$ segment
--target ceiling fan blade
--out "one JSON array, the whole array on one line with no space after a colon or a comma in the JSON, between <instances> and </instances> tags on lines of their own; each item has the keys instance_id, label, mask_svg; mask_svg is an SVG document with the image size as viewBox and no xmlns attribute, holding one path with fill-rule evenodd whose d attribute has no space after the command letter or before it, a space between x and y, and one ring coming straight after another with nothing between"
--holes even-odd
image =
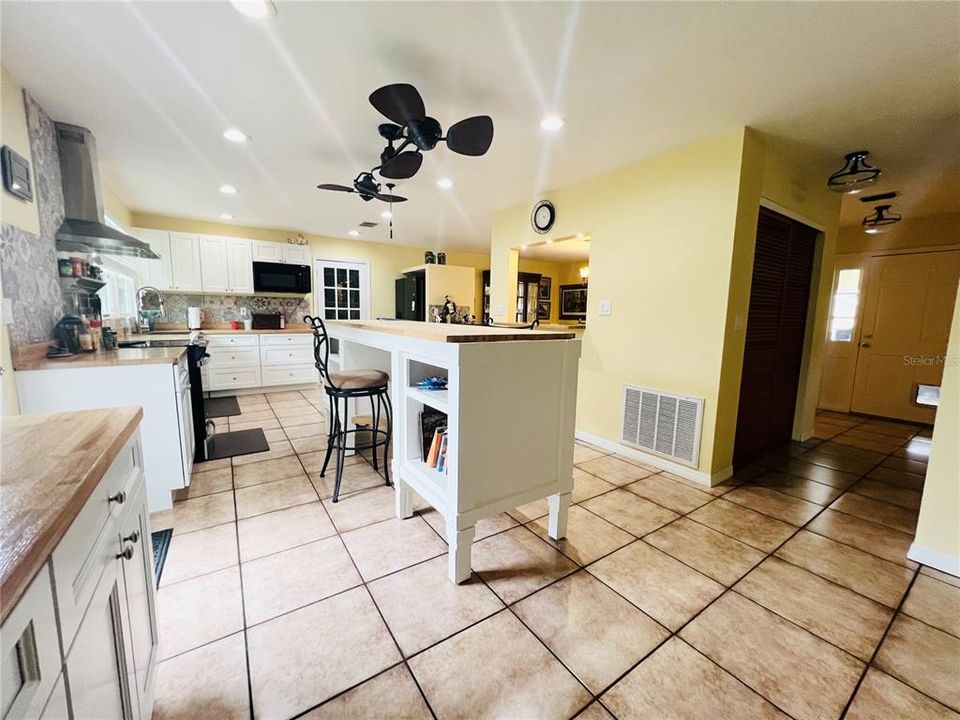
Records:
<instances>
[{"instance_id":1,"label":"ceiling fan blade","mask_svg":"<svg viewBox=\"0 0 960 720\"><path fill-rule=\"evenodd\" d=\"M423 100L416 88L410 84L399 83L381 87L370 94L369 99L374 108L390 120L401 125L405 125L411 120L423 119L426 113Z\"/></svg>"},{"instance_id":2,"label":"ceiling fan blade","mask_svg":"<svg viewBox=\"0 0 960 720\"><path fill-rule=\"evenodd\" d=\"M345 192L356 192L353 188L342 185L334 184L321 184L316 187L322 190L327 190Z\"/></svg>"},{"instance_id":3,"label":"ceiling fan blade","mask_svg":"<svg viewBox=\"0 0 960 720\"><path fill-rule=\"evenodd\" d=\"M494 131L493 120L488 116L484 115L467 118L456 123L447 130L446 142L449 149L459 154L470 156L480 156L486 153L492 142Z\"/></svg>"},{"instance_id":4,"label":"ceiling fan blade","mask_svg":"<svg viewBox=\"0 0 960 720\"><path fill-rule=\"evenodd\" d=\"M421 167L423 161L423 157L419 152L413 151L406 151L397 155L383 163L379 170L379 174L384 178L397 179L407 179L413 177Z\"/></svg>"},{"instance_id":5,"label":"ceiling fan blade","mask_svg":"<svg viewBox=\"0 0 960 720\"><path fill-rule=\"evenodd\" d=\"M373 196L379 200L390 203L396 203L403 202L407 201L407 198L395 195L385 194L377 194Z\"/></svg>"}]
</instances>

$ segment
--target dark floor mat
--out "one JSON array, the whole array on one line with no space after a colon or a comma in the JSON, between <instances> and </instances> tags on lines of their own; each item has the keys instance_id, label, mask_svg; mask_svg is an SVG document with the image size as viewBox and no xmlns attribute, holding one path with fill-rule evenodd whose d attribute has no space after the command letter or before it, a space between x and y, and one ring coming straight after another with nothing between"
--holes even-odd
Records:
<instances>
[{"instance_id":1,"label":"dark floor mat","mask_svg":"<svg viewBox=\"0 0 960 720\"><path fill-rule=\"evenodd\" d=\"M218 433L208 442L206 456L207 461L254 453L264 452L270 449L262 428L255 428L246 430Z\"/></svg>"},{"instance_id":2,"label":"dark floor mat","mask_svg":"<svg viewBox=\"0 0 960 720\"><path fill-rule=\"evenodd\" d=\"M172 536L172 529L167 529L152 533L152 539L153 553L155 572L155 581L158 587L159 585L164 565Z\"/></svg>"},{"instance_id":3,"label":"dark floor mat","mask_svg":"<svg viewBox=\"0 0 960 720\"><path fill-rule=\"evenodd\" d=\"M209 398L204 401L205 414L206 418L214 418L234 416L242 414L237 398L234 396L225 397Z\"/></svg>"}]
</instances>

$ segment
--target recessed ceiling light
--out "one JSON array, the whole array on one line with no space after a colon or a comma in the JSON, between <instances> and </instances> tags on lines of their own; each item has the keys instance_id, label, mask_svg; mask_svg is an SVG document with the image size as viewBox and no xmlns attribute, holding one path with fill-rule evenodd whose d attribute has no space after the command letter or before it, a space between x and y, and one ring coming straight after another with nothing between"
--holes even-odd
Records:
<instances>
[{"instance_id":1,"label":"recessed ceiling light","mask_svg":"<svg viewBox=\"0 0 960 720\"><path fill-rule=\"evenodd\" d=\"M386 219L388 220L392 218L392 212L388 210L387 210L380 213L381 218Z\"/></svg>"},{"instance_id":2,"label":"recessed ceiling light","mask_svg":"<svg viewBox=\"0 0 960 720\"><path fill-rule=\"evenodd\" d=\"M224 194L232 195L237 193L238 191L236 187L228 184L224 184L220 186L219 191Z\"/></svg>"},{"instance_id":3,"label":"recessed ceiling light","mask_svg":"<svg viewBox=\"0 0 960 720\"><path fill-rule=\"evenodd\" d=\"M249 139L247 135L238 129L234 128L229 128L222 133L223 138L235 143L241 143L245 142Z\"/></svg>"},{"instance_id":4,"label":"recessed ceiling light","mask_svg":"<svg viewBox=\"0 0 960 720\"><path fill-rule=\"evenodd\" d=\"M552 240L546 240L545 243L547 245L551 245L555 242Z\"/></svg>"},{"instance_id":5,"label":"recessed ceiling light","mask_svg":"<svg viewBox=\"0 0 960 720\"><path fill-rule=\"evenodd\" d=\"M540 126L543 131L554 132L560 130L565 124L565 119L559 115L555 114L551 114L544 116L540 122Z\"/></svg>"},{"instance_id":6,"label":"recessed ceiling light","mask_svg":"<svg viewBox=\"0 0 960 720\"><path fill-rule=\"evenodd\" d=\"M231 3L235 10L244 16L256 19L265 19L269 17L275 16L277 11L275 5L269 0L230 0Z\"/></svg>"},{"instance_id":7,"label":"recessed ceiling light","mask_svg":"<svg viewBox=\"0 0 960 720\"><path fill-rule=\"evenodd\" d=\"M527 249L527 245L521 245L520 248L521 251L526 251Z\"/></svg>"},{"instance_id":8,"label":"recessed ceiling light","mask_svg":"<svg viewBox=\"0 0 960 720\"><path fill-rule=\"evenodd\" d=\"M223 220L233 220L234 218L235 217L231 214L227 213L223 213L218 217Z\"/></svg>"},{"instance_id":9,"label":"recessed ceiling light","mask_svg":"<svg viewBox=\"0 0 960 720\"><path fill-rule=\"evenodd\" d=\"M452 180L448 178L440 178L436 183L439 188L444 189L448 189L452 188L453 184Z\"/></svg>"},{"instance_id":10,"label":"recessed ceiling light","mask_svg":"<svg viewBox=\"0 0 960 720\"><path fill-rule=\"evenodd\" d=\"M358 237L361 233L357 230L355 229L348 231L348 234L352 237Z\"/></svg>"}]
</instances>

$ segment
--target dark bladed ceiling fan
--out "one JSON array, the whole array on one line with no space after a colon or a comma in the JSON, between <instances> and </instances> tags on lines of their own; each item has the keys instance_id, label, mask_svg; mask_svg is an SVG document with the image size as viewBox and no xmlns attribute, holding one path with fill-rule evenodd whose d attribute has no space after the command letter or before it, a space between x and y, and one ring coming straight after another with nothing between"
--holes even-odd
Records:
<instances>
[{"instance_id":1,"label":"dark bladed ceiling fan","mask_svg":"<svg viewBox=\"0 0 960 720\"><path fill-rule=\"evenodd\" d=\"M390 203L406 202L407 198L387 193L381 193L381 186L375 179L372 172L362 172L353 180L353 187L336 184L321 184L317 186L318 189L359 194L364 201L375 199ZM392 190L393 184L387 186Z\"/></svg>"},{"instance_id":2,"label":"dark bladed ceiling fan","mask_svg":"<svg viewBox=\"0 0 960 720\"><path fill-rule=\"evenodd\" d=\"M380 155L381 165L375 169L382 177L394 179L408 179L417 173L423 161L422 152L433 150L439 142L445 142L451 151L468 156L480 156L485 154L492 143L494 128L492 119L485 115L466 118L450 126L444 136L442 127L436 119L427 115L422 97L414 86L403 82L382 87L374 91L369 98L373 107L393 122L381 124L378 128L379 133L388 143Z\"/></svg>"}]
</instances>

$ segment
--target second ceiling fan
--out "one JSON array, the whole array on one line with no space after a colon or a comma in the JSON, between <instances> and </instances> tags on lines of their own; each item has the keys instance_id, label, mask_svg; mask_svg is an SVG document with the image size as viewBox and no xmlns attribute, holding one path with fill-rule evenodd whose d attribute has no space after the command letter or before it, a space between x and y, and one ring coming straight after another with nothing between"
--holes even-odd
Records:
<instances>
[{"instance_id":1,"label":"second ceiling fan","mask_svg":"<svg viewBox=\"0 0 960 720\"><path fill-rule=\"evenodd\" d=\"M448 148L454 152L468 156L483 156L492 144L494 130L492 118L485 115L469 117L450 126L444 136L442 127L438 120L427 115L423 99L415 87L405 83L386 85L374 91L369 98L373 107L393 122L381 124L378 128L379 133L388 143L380 155L381 166L373 169L382 177L393 179L406 179L414 176L421 166L423 159L422 152L433 150L440 142L445 142Z\"/></svg>"}]
</instances>

